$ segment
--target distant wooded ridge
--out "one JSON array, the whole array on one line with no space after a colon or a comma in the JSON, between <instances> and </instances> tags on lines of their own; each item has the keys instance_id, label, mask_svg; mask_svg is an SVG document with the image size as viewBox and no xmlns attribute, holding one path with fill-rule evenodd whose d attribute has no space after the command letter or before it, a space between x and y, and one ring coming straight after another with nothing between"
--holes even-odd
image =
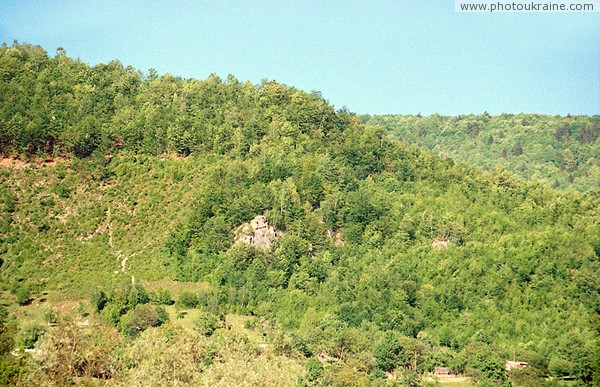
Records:
<instances>
[{"instance_id":1,"label":"distant wooded ridge","mask_svg":"<svg viewBox=\"0 0 600 387\"><path fill-rule=\"evenodd\" d=\"M489 171L495 166L501 166L527 180L541 180L556 188L571 188L581 191L600 187L600 116L554 116L534 114L504 114L494 117L485 113L481 115L470 115L448 116L432 115L427 117L404 115L362 116L368 125L381 125L393 136L406 142L428 148L459 161L468 162Z\"/></svg>"}]
</instances>

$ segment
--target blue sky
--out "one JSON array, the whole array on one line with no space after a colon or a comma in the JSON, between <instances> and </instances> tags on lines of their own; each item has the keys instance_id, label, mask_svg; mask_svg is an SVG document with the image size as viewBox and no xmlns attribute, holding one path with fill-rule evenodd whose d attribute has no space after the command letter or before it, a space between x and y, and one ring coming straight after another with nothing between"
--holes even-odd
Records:
<instances>
[{"instance_id":1,"label":"blue sky","mask_svg":"<svg viewBox=\"0 0 600 387\"><path fill-rule=\"evenodd\" d=\"M442 114L491 113L600 114L600 13L454 13L454 0L342 1L338 0L270 1L126 1L46 1L0 0L0 41L11 44L13 40L42 45L52 57L57 47L64 47L69 55L91 64L116 60L144 71L151 67L182 77L204 79L213 72L225 78L228 74L257 83L264 79L272 79L307 91L316 90L338 108L345 106L351 111L363 114Z\"/></svg>"}]
</instances>

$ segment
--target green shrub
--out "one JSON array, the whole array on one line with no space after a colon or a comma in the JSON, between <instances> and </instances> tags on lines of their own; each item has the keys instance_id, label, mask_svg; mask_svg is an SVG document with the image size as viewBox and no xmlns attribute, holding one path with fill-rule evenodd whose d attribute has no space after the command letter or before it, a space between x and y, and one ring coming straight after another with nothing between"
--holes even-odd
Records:
<instances>
[{"instance_id":1,"label":"green shrub","mask_svg":"<svg viewBox=\"0 0 600 387\"><path fill-rule=\"evenodd\" d=\"M30 293L30 291L28 287L21 287L16 291L17 303L20 305L24 305L28 304L31 300Z\"/></svg>"},{"instance_id":2,"label":"green shrub","mask_svg":"<svg viewBox=\"0 0 600 387\"><path fill-rule=\"evenodd\" d=\"M518 386L529 386L542 385L544 380L544 376L534 367L529 366L523 369L518 369L514 370L509 373L509 378L512 384Z\"/></svg>"},{"instance_id":3,"label":"green shrub","mask_svg":"<svg viewBox=\"0 0 600 387\"><path fill-rule=\"evenodd\" d=\"M195 318L194 323L194 329L205 336L210 337L219 326L219 322L217 316L214 315L208 312L200 311L199 315Z\"/></svg>"},{"instance_id":4,"label":"green shrub","mask_svg":"<svg viewBox=\"0 0 600 387\"><path fill-rule=\"evenodd\" d=\"M250 318L252 319L247 319L244 323L244 328L249 329L255 329L257 325L257 319L255 318Z\"/></svg>"},{"instance_id":5,"label":"green shrub","mask_svg":"<svg viewBox=\"0 0 600 387\"><path fill-rule=\"evenodd\" d=\"M173 303L172 297L170 292L162 287L157 289L156 293L154 295L153 301L158 304L163 305L172 305Z\"/></svg>"},{"instance_id":6,"label":"green shrub","mask_svg":"<svg viewBox=\"0 0 600 387\"><path fill-rule=\"evenodd\" d=\"M57 193L59 197L65 199L70 197L70 191L67 187L63 186L60 186Z\"/></svg>"},{"instance_id":7,"label":"green shrub","mask_svg":"<svg viewBox=\"0 0 600 387\"><path fill-rule=\"evenodd\" d=\"M195 294L190 292L181 292L178 297L176 303L177 307L182 308L196 308L198 304L198 300Z\"/></svg>"},{"instance_id":8,"label":"green shrub","mask_svg":"<svg viewBox=\"0 0 600 387\"><path fill-rule=\"evenodd\" d=\"M157 306L155 309L157 314L158 320L158 325L161 325L165 323L169 322L170 318L168 313L164 307L162 306Z\"/></svg>"},{"instance_id":9,"label":"green shrub","mask_svg":"<svg viewBox=\"0 0 600 387\"><path fill-rule=\"evenodd\" d=\"M105 306L108 301L108 299L104 291L99 289L97 289L92 292L92 294L90 298L90 302L95 312L99 312L103 310Z\"/></svg>"},{"instance_id":10,"label":"green shrub","mask_svg":"<svg viewBox=\"0 0 600 387\"><path fill-rule=\"evenodd\" d=\"M58 322L58 313L56 309L57 308L49 307L45 310L44 316L44 320L49 324L54 324Z\"/></svg>"},{"instance_id":11,"label":"green shrub","mask_svg":"<svg viewBox=\"0 0 600 387\"><path fill-rule=\"evenodd\" d=\"M383 380L387 379L387 375L382 370L376 369L370 375L370 380L373 381L377 380L378 379L383 379Z\"/></svg>"},{"instance_id":12,"label":"green shrub","mask_svg":"<svg viewBox=\"0 0 600 387\"><path fill-rule=\"evenodd\" d=\"M129 311L124 315L120 319L118 326L120 332L129 337L134 338L138 336L143 331L151 327L156 327L161 325L169 319L164 308L159 308L144 304L138 306L134 309Z\"/></svg>"},{"instance_id":13,"label":"green shrub","mask_svg":"<svg viewBox=\"0 0 600 387\"><path fill-rule=\"evenodd\" d=\"M0 324L5 324L8 320L9 312L7 307L3 305L0 305Z\"/></svg>"},{"instance_id":14,"label":"green shrub","mask_svg":"<svg viewBox=\"0 0 600 387\"><path fill-rule=\"evenodd\" d=\"M33 324L22 327L17 337L17 342L18 346L26 349L30 349L34 347L36 342L46 333L46 329L43 325Z\"/></svg>"},{"instance_id":15,"label":"green shrub","mask_svg":"<svg viewBox=\"0 0 600 387\"><path fill-rule=\"evenodd\" d=\"M0 386L4 386L19 385L23 376L26 371L26 361L24 357L18 358L10 356L4 359L0 359Z\"/></svg>"},{"instance_id":16,"label":"green shrub","mask_svg":"<svg viewBox=\"0 0 600 387\"><path fill-rule=\"evenodd\" d=\"M5 325L0 324L0 357L8 353L14 349L15 343L13 335L13 332L4 326Z\"/></svg>"},{"instance_id":17,"label":"green shrub","mask_svg":"<svg viewBox=\"0 0 600 387\"><path fill-rule=\"evenodd\" d=\"M110 325L111 325L116 327L118 324L120 320L121 316L120 309L118 305L110 303L101 311L101 316L104 321Z\"/></svg>"},{"instance_id":18,"label":"green shrub","mask_svg":"<svg viewBox=\"0 0 600 387\"><path fill-rule=\"evenodd\" d=\"M314 382L320 378L324 371L324 368L321 362L316 358L312 357L306 362L306 366L307 378L309 382Z\"/></svg>"},{"instance_id":19,"label":"green shrub","mask_svg":"<svg viewBox=\"0 0 600 387\"><path fill-rule=\"evenodd\" d=\"M147 292L143 286L138 284L134 284L129 291L127 298L127 303L129 308L134 308L140 304L144 304L149 302L149 296Z\"/></svg>"}]
</instances>

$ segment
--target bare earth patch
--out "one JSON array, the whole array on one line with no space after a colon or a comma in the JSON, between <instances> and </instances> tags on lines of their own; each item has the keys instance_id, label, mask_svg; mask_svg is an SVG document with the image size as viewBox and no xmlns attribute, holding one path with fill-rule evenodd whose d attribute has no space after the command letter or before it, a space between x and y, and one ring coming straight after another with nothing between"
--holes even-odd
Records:
<instances>
[{"instance_id":1,"label":"bare earth patch","mask_svg":"<svg viewBox=\"0 0 600 387\"><path fill-rule=\"evenodd\" d=\"M10 169L16 169L21 170L31 166L48 166L53 167L60 163L63 163L68 161L67 159L60 157L55 158L37 159L30 161L26 161L19 159L9 157L0 159L0 167Z\"/></svg>"}]
</instances>

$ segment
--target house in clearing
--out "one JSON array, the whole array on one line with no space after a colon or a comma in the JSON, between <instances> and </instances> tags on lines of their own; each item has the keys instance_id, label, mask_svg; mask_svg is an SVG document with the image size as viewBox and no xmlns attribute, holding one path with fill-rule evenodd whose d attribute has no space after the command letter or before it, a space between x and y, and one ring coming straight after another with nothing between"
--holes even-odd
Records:
<instances>
[{"instance_id":1,"label":"house in clearing","mask_svg":"<svg viewBox=\"0 0 600 387\"><path fill-rule=\"evenodd\" d=\"M505 363L505 367L507 371L526 368L528 365L529 364L525 362L515 361L510 361L506 360Z\"/></svg>"},{"instance_id":2,"label":"house in clearing","mask_svg":"<svg viewBox=\"0 0 600 387\"><path fill-rule=\"evenodd\" d=\"M449 376L450 374L450 372L448 368L446 367L435 367L434 374L434 376Z\"/></svg>"},{"instance_id":3,"label":"house in clearing","mask_svg":"<svg viewBox=\"0 0 600 387\"><path fill-rule=\"evenodd\" d=\"M434 371L433 376L450 377L457 377L457 373L451 370L447 367L435 367Z\"/></svg>"}]
</instances>

